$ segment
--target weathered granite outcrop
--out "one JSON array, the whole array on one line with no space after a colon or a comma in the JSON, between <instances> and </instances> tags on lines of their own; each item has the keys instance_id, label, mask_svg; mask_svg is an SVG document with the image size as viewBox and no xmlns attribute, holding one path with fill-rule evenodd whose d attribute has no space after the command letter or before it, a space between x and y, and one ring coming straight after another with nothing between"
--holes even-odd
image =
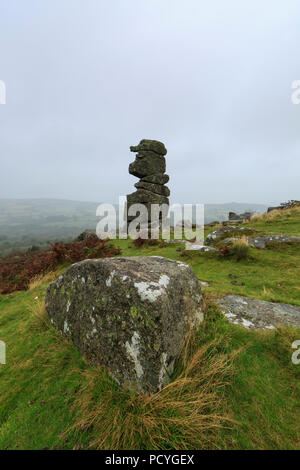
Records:
<instances>
[{"instance_id":1,"label":"weathered granite outcrop","mask_svg":"<svg viewBox=\"0 0 300 470\"><path fill-rule=\"evenodd\" d=\"M253 216L253 212L249 211L247 211L241 214L237 214L233 212L229 212L229 221L234 222L238 222L242 221L242 222L247 219L249 219Z\"/></svg>"},{"instance_id":2,"label":"weathered granite outcrop","mask_svg":"<svg viewBox=\"0 0 300 470\"><path fill-rule=\"evenodd\" d=\"M81 233L75 240L78 241L82 241L88 239L90 237L95 237L96 235L96 231L91 229L87 229Z\"/></svg>"},{"instance_id":3,"label":"weathered granite outcrop","mask_svg":"<svg viewBox=\"0 0 300 470\"><path fill-rule=\"evenodd\" d=\"M170 189L164 185L169 181L169 176L165 174L166 168L166 161L165 157L167 150L162 142L152 140L143 139L139 145L130 147L130 150L137 153L135 161L129 165L129 173L139 178L139 182L135 184L137 191L131 194L127 195L127 217L128 223L137 217L134 215L128 215L129 208L135 204L144 204L148 211L147 220L143 220L143 224L146 226L151 224L151 205L154 204L169 206L169 201ZM167 217L167 211L159 217L161 219Z\"/></svg>"},{"instance_id":4,"label":"weathered granite outcrop","mask_svg":"<svg viewBox=\"0 0 300 470\"><path fill-rule=\"evenodd\" d=\"M218 242L224 239L237 234L241 237L243 235L248 235L259 231L247 227L231 226L223 226L223 227L217 230L210 233L207 237L205 241L205 245L210 245Z\"/></svg>"},{"instance_id":5,"label":"weathered granite outcrop","mask_svg":"<svg viewBox=\"0 0 300 470\"><path fill-rule=\"evenodd\" d=\"M235 295L227 295L220 300L219 303L223 312L230 322L244 327L250 329L271 330L280 325L286 325L300 328L300 307L282 303L277 303L269 302L247 297Z\"/></svg>"},{"instance_id":6,"label":"weathered granite outcrop","mask_svg":"<svg viewBox=\"0 0 300 470\"><path fill-rule=\"evenodd\" d=\"M300 205L300 201L296 200L289 200L288 202L282 203L281 202L280 206L270 207L268 208L267 213L271 212L275 210L283 210L295 207Z\"/></svg>"},{"instance_id":7,"label":"weathered granite outcrop","mask_svg":"<svg viewBox=\"0 0 300 470\"><path fill-rule=\"evenodd\" d=\"M46 309L53 324L78 347L79 351L90 361L107 366L112 375L123 387L140 392L149 393L155 392L169 382L175 361L181 350L191 327L198 325L203 320L202 295L198 280L190 265L160 257L122 257L82 261L73 265L56 281L49 285L46 296Z\"/></svg>"},{"instance_id":8,"label":"weathered granite outcrop","mask_svg":"<svg viewBox=\"0 0 300 470\"><path fill-rule=\"evenodd\" d=\"M264 235L266 236L250 237L248 238L248 242L250 246L255 247L260 249L264 249L271 245L272 244L276 243L283 244L300 244L300 237L296 236L273 235L272 235Z\"/></svg>"},{"instance_id":9,"label":"weathered granite outcrop","mask_svg":"<svg viewBox=\"0 0 300 470\"><path fill-rule=\"evenodd\" d=\"M248 244L252 247L260 249L265 249L273 244L300 244L300 237L295 236L273 235L261 235L263 236L251 237L247 237ZM222 240L222 245L228 245L233 243L239 240L239 238L233 237L229 237Z\"/></svg>"}]
</instances>

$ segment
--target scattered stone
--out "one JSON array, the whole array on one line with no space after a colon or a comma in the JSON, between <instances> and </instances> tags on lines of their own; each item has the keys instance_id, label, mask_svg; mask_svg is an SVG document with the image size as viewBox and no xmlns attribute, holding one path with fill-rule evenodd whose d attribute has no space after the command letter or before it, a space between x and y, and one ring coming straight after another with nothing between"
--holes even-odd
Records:
<instances>
[{"instance_id":1,"label":"scattered stone","mask_svg":"<svg viewBox=\"0 0 300 470\"><path fill-rule=\"evenodd\" d=\"M76 241L82 241L92 236L92 237L96 236L96 232L95 230L87 229L79 235L75 240Z\"/></svg>"},{"instance_id":2,"label":"scattered stone","mask_svg":"<svg viewBox=\"0 0 300 470\"><path fill-rule=\"evenodd\" d=\"M222 240L222 243L225 245L232 244L237 241L241 239L238 238L230 237L228 238L226 238Z\"/></svg>"},{"instance_id":3,"label":"scattered stone","mask_svg":"<svg viewBox=\"0 0 300 470\"><path fill-rule=\"evenodd\" d=\"M170 195L170 189L165 186L157 184L141 181L137 183L136 182L135 187L138 189L145 189L145 190L153 192L153 193L167 197Z\"/></svg>"},{"instance_id":4,"label":"scattered stone","mask_svg":"<svg viewBox=\"0 0 300 470\"><path fill-rule=\"evenodd\" d=\"M220 222L218 221L213 221L204 225L206 226L204 227L212 227L220 224Z\"/></svg>"},{"instance_id":5,"label":"scattered stone","mask_svg":"<svg viewBox=\"0 0 300 470\"><path fill-rule=\"evenodd\" d=\"M161 257L144 257L112 258L82 261L73 265L61 276L48 287L46 298L46 309L53 324L78 347L80 353L93 363L99 363L108 367L112 375L123 388L145 393L154 393L169 382L175 361L179 354L191 327L198 325L203 319L203 299L198 279L189 265Z\"/></svg>"},{"instance_id":6,"label":"scattered stone","mask_svg":"<svg viewBox=\"0 0 300 470\"><path fill-rule=\"evenodd\" d=\"M210 252L215 252L219 251L215 248L210 246L201 245L196 243L191 243L186 240L172 239L163 240L166 242L164 243L174 243L189 244L189 250L186 251L191 251ZM182 248L180 248L180 251L182 251Z\"/></svg>"},{"instance_id":7,"label":"scattered stone","mask_svg":"<svg viewBox=\"0 0 300 470\"><path fill-rule=\"evenodd\" d=\"M138 146L131 146L130 149L133 152L152 152L156 153L160 155L165 155L167 154L167 150L164 145L164 144L160 142L155 140L143 139L139 144Z\"/></svg>"},{"instance_id":8,"label":"scattered stone","mask_svg":"<svg viewBox=\"0 0 300 470\"><path fill-rule=\"evenodd\" d=\"M200 247L199 250L201 252L216 252L219 251L215 248L210 246L206 246L204 245Z\"/></svg>"},{"instance_id":9,"label":"scattered stone","mask_svg":"<svg viewBox=\"0 0 300 470\"><path fill-rule=\"evenodd\" d=\"M253 216L253 212L249 211L247 211L242 214L237 214L233 212L229 212L229 221L234 222L242 222L246 220L251 218Z\"/></svg>"},{"instance_id":10,"label":"scattered stone","mask_svg":"<svg viewBox=\"0 0 300 470\"><path fill-rule=\"evenodd\" d=\"M300 307L282 303L276 303L264 301L248 297L233 295L228 295L219 300L219 303L223 312L231 323L237 324L249 329L270 330L274 329L280 325L286 325L300 328Z\"/></svg>"},{"instance_id":11,"label":"scattered stone","mask_svg":"<svg viewBox=\"0 0 300 470\"><path fill-rule=\"evenodd\" d=\"M188 246L189 247L185 249L191 251L208 252L213 252L218 250L216 249L208 246L202 245L196 243L192 243L186 242Z\"/></svg>"},{"instance_id":12,"label":"scattered stone","mask_svg":"<svg viewBox=\"0 0 300 470\"><path fill-rule=\"evenodd\" d=\"M199 281L200 286L203 287L209 287L210 285L208 282L204 281Z\"/></svg>"},{"instance_id":13,"label":"scattered stone","mask_svg":"<svg viewBox=\"0 0 300 470\"><path fill-rule=\"evenodd\" d=\"M222 226L226 226L239 225L243 224L244 221L242 220L233 220L231 221L224 221L222 222Z\"/></svg>"},{"instance_id":14,"label":"scattered stone","mask_svg":"<svg viewBox=\"0 0 300 470\"><path fill-rule=\"evenodd\" d=\"M142 178L141 181L144 182L154 183L155 184L162 185L166 184L169 180L169 176L166 174L153 174Z\"/></svg>"},{"instance_id":15,"label":"scattered stone","mask_svg":"<svg viewBox=\"0 0 300 470\"><path fill-rule=\"evenodd\" d=\"M209 234L206 239L205 243L209 245L212 244L217 243L222 240L222 244L226 245L231 244L239 240L241 238L233 237L226 237L226 233L235 233L237 232L243 234L244 231L247 235L252 232L257 232L257 230L246 227L229 226L225 226L220 229ZM300 237L296 236L289 236L272 234L270 235L265 235L254 237L247 237L248 243L251 247L254 247L260 249L265 249L269 245L275 242L280 243L300 243Z\"/></svg>"},{"instance_id":16,"label":"scattered stone","mask_svg":"<svg viewBox=\"0 0 300 470\"><path fill-rule=\"evenodd\" d=\"M249 245L256 248L260 249L264 249L268 247L268 245L269 245L275 242L276 243L300 243L300 237L296 236L273 235L272 235L268 235L264 236L261 236L253 238L249 237L248 240Z\"/></svg>"},{"instance_id":17,"label":"scattered stone","mask_svg":"<svg viewBox=\"0 0 300 470\"><path fill-rule=\"evenodd\" d=\"M258 231L259 230L248 228L249 227L228 226L223 226L223 227L217 230L210 233L207 237L205 241L205 245L210 245L219 241L225 238L227 233L237 232L243 235L243 233L254 233Z\"/></svg>"}]
</instances>

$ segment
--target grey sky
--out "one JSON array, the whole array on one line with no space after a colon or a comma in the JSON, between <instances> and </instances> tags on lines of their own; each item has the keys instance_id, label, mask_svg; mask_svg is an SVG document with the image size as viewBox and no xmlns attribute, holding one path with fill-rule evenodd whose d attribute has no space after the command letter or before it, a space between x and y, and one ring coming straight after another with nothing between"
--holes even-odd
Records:
<instances>
[{"instance_id":1,"label":"grey sky","mask_svg":"<svg viewBox=\"0 0 300 470\"><path fill-rule=\"evenodd\" d=\"M0 0L0 80L5 80L7 91L7 105L0 105L0 198L24 198L45 197L95 201L116 202L119 196L132 192L136 178L128 174L128 165L135 158L128 148L143 138L162 140L168 149L167 162L172 201L182 203L199 202L216 203L235 201L241 202L276 203L289 199L300 199L299 181L300 171L300 107L291 103L291 83L300 77L300 1L277 0L217 0Z\"/></svg>"}]
</instances>

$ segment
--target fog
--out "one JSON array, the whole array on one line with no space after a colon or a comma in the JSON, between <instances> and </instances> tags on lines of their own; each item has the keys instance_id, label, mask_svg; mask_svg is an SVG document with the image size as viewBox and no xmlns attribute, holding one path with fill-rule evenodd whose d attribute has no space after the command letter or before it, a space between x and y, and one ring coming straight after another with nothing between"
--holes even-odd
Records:
<instances>
[{"instance_id":1,"label":"fog","mask_svg":"<svg viewBox=\"0 0 300 470\"><path fill-rule=\"evenodd\" d=\"M298 1L254 1L144 0L0 0L0 79L6 84L6 105L0 105L0 198L52 198L102 202L117 202L119 196L132 192L136 179L128 173L128 165L135 158L128 148L144 138L162 140L168 148L167 172L170 176L171 203L219 203L232 201L275 204L290 199L299 199L300 149L300 105L291 104L292 82L300 78L300 5Z\"/></svg>"}]
</instances>

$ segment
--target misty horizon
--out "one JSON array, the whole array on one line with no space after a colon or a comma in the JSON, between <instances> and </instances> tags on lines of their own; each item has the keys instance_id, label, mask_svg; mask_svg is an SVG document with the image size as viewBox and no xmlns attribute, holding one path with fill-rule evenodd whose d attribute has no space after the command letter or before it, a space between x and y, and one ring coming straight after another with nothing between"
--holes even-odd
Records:
<instances>
[{"instance_id":1,"label":"misty horizon","mask_svg":"<svg viewBox=\"0 0 300 470\"><path fill-rule=\"evenodd\" d=\"M299 78L298 44L300 37L300 5L295 1L280 3L255 1L245 4L232 0L228 2L212 1L209 5L193 0L183 3L176 0L170 5L155 0L144 3L134 0L129 4L118 0L112 4L90 0L84 4L78 0L43 2L29 0L23 3L14 0L2 3L0 23L1 59L0 78L6 85L6 105L0 105L0 152L1 158L0 199L62 199L74 201L117 202L119 195L129 194L137 180L128 174L128 166L135 158L128 148L145 138L163 141L167 148L167 172L170 176L171 202L220 204L229 201L275 205L291 199L299 199L300 148L299 139L300 107L291 103L292 83Z\"/></svg>"}]
</instances>

